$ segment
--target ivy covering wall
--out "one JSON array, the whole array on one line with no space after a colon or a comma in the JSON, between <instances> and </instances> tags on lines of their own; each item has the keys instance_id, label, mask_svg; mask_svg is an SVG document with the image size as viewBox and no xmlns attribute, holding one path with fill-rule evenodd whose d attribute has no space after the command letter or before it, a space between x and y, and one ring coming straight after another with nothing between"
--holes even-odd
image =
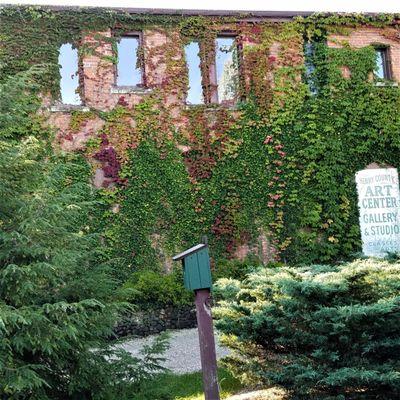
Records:
<instances>
[{"instance_id":1,"label":"ivy covering wall","mask_svg":"<svg viewBox=\"0 0 400 400\"><path fill-rule=\"evenodd\" d=\"M136 268L157 268L176 251L196 243L202 235L208 234L214 258L232 257L239 246L248 243L256 244L260 235L266 235L276 259L292 263L325 262L348 258L361 249L354 173L372 162L399 167L400 125L400 91L395 85L377 86L371 75L376 63L374 49L370 46L357 50L345 45L340 48L328 48L326 38L333 33L346 34L362 26L376 26L387 32L400 31L395 16L313 16L282 23L264 21L250 22L243 18L132 15L108 11L70 10L56 11L34 8L4 8L1 12L1 76L10 75L36 64L48 64L48 73L40 75L43 90L57 96L59 76L57 61L59 46L66 41L80 43L83 31L101 31L114 26L121 32L130 28L160 27L173 36L179 30L179 39L173 46L181 46L194 38L201 38L204 55L221 25L235 25L241 37L252 37L253 45L244 49L242 70L247 78L241 82L242 95L247 99L234 110L203 106L191 107L184 111L188 121L186 128L175 128L157 90L145 96L137 107L128 107L123 99L110 111L72 112L71 125L77 132L89 118L100 118L106 123L87 144L84 153L88 160L96 160L106 165L105 174L115 182L113 187L99 190L98 224L102 228L105 248L119 267L122 274ZM311 61L315 67L311 76L305 77L303 46L305 38L318 42ZM180 75L166 85L175 85L184 95L187 83ZM276 43L280 44L277 57L270 54ZM81 55L94 50L85 46L80 46ZM343 77L342 66L348 67L351 76ZM131 117L137 122L133 129L128 122ZM310 92L310 80L316 91ZM400 42L399 35L390 37ZM188 146L183 153L179 146Z\"/></svg>"}]
</instances>

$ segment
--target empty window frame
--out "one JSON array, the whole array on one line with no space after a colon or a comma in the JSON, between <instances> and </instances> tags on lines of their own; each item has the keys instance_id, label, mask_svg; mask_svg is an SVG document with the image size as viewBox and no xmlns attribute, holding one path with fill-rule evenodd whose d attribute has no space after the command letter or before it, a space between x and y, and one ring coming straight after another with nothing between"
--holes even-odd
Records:
<instances>
[{"instance_id":1,"label":"empty window frame","mask_svg":"<svg viewBox=\"0 0 400 400\"><path fill-rule=\"evenodd\" d=\"M375 46L376 58L376 65L375 74L376 78L381 79L385 79L389 80L392 79L391 67L390 62L389 47L385 46Z\"/></svg>"},{"instance_id":2,"label":"empty window frame","mask_svg":"<svg viewBox=\"0 0 400 400\"><path fill-rule=\"evenodd\" d=\"M310 40L305 40L303 49L304 53L304 65L305 69L304 74L304 78L310 90L313 95L317 93L317 86L315 80L315 69L316 69L314 60L315 56L315 42Z\"/></svg>"},{"instance_id":3,"label":"empty window frame","mask_svg":"<svg viewBox=\"0 0 400 400\"><path fill-rule=\"evenodd\" d=\"M198 42L189 42L184 48L185 57L188 73L188 85L187 98L186 100L187 104L204 104L204 98L203 94L202 81L200 53L200 48Z\"/></svg>"},{"instance_id":4,"label":"empty window frame","mask_svg":"<svg viewBox=\"0 0 400 400\"><path fill-rule=\"evenodd\" d=\"M116 68L116 82L117 86L141 86L143 83L143 72L140 59L141 39L140 34L134 34L130 35L122 36L117 43L117 56L118 60Z\"/></svg>"},{"instance_id":5,"label":"empty window frame","mask_svg":"<svg viewBox=\"0 0 400 400\"><path fill-rule=\"evenodd\" d=\"M239 91L239 48L235 36L229 35L221 35L216 38L215 59L215 68L209 69L216 75L211 77L211 83L216 85L217 89L216 93L213 93L211 101L223 104L233 104L237 99Z\"/></svg>"},{"instance_id":6,"label":"empty window frame","mask_svg":"<svg viewBox=\"0 0 400 400\"><path fill-rule=\"evenodd\" d=\"M79 63L78 50L73 47L71 43L66 43L60 46L58 62L60 67L60 74L61 78L60 83L60 88L61 100L63 104L72 105L81 105L82 103L79 92L79 78L78 73Z\"/></svg>"}]
</instances>

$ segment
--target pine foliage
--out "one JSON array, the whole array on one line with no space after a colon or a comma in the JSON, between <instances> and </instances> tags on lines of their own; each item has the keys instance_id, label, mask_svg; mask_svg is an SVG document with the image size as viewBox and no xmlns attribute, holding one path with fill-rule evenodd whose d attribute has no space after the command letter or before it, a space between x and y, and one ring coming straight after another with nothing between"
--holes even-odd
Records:
<instances>
[{"instance_id":1,"label":"pine foliage","mask_svg":"<svg viewBox=\"0 0 400 400\"><path fill-rule=\"evenodd\" d=\"M357 261L339 266L313 266L299 269L291 268L263 269L250 275L242 282L227 279L219 281L216 291L224 297L217 309L218 327L224 334L224 342L234 350L227 362L231 369L244 380L265 384L280 385L289 391L293 398L316 399L330 398L341 399L400 399L400 263L374 260Z\"/></svg>"},{"instance_id":2,"label":"pine foliage","mask_svg":"<svg viewBox=\"0 0 400 400\"><path fill-rule=\"evenodd\" d=\"M127 353L109 345L108 340L119 312L125 306L113 300L114 283L102 259L100 238L92 229L92 211L95 206L94 196L89 179L81 179L88 167L76 156L64 157L55 155L45 147L47 142L29 134L31 129L30 112L35 111L24 96L33 97L35 85L28 85L29 79L25 76L12 78L19 89L8 100L13 101L12 106L3 104L1 110L9 114L0 118L0 264L0 399L124 399L141 381L159 369L160 359L159 352L165 348L165 339L144 350L141 359L132 357ZM0 94L12 84L8 81L0 89ZM25 133L12 128L18 125L25 128Z\"/></svg>"}]
</instances>

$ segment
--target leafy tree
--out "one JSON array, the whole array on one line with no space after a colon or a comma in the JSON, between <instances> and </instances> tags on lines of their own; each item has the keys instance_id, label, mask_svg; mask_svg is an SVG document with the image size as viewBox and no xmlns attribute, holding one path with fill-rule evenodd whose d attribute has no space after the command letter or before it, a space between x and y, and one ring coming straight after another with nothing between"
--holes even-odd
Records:
<instances>
[{"instance_id":1,"label":"leafy tree","mask_svg":"<svg viewBox=\"0 0 400 400\"><path fill-rule=\"evenodd\" d=\"M287 389L293 398L302 399L397 399L400 395L400 263L374 260L360 260L340 266L315 266L299 269L290 268L264 269L252 274L243 282L232 280L221 280L218 284L218 291L224 298L217 310L217 327L224 333L224 343L233 349L233 353L227 360L228 366L243 380L266 384L279 385Z\"/></svg>"},{"instance_id":2,"label":"leafy tree","mask_svg":"<svg viewBox=\"0 0 400 400\"><path fill-rule=\"evenodd\" d=\"M0 93L5 93L8 87L7 101L0 105L0 201L0 399L123 399L145 378L159 369L160 352L165 346L165 339L145 349L142 359L137 359L109 344L107 340L123 305L112 300L115 287L105 263L101 262L101 248L98 234L93 232L92 213L95 203L86 164L77 156L54 156L42 138L32 136L33 121L37 127L37 117L31 116L39 104L28 102L35 97L36 87L31 72L13 78L0 86ZM48 134L42 127L41 137Z\"/></svg>"}]
</instances>

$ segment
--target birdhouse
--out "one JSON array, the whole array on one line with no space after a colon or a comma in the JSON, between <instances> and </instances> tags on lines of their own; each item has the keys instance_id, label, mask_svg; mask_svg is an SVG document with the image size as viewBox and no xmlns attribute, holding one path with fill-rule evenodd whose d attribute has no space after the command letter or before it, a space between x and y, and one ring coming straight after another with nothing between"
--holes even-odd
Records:
<instances>
[{"instance_id":1,"label":"birdhouse","mask_svg":"<svg viewBox=\"0 0 400 400\"><path fill-rule=\"evenodd\" d=\"M207 244L199 244L173 257L174 261L182 260L182 262L184 273L184 284L186 289L193 290L211 288L212 283L209 254Z\"/></svg>"}]
</instances>

